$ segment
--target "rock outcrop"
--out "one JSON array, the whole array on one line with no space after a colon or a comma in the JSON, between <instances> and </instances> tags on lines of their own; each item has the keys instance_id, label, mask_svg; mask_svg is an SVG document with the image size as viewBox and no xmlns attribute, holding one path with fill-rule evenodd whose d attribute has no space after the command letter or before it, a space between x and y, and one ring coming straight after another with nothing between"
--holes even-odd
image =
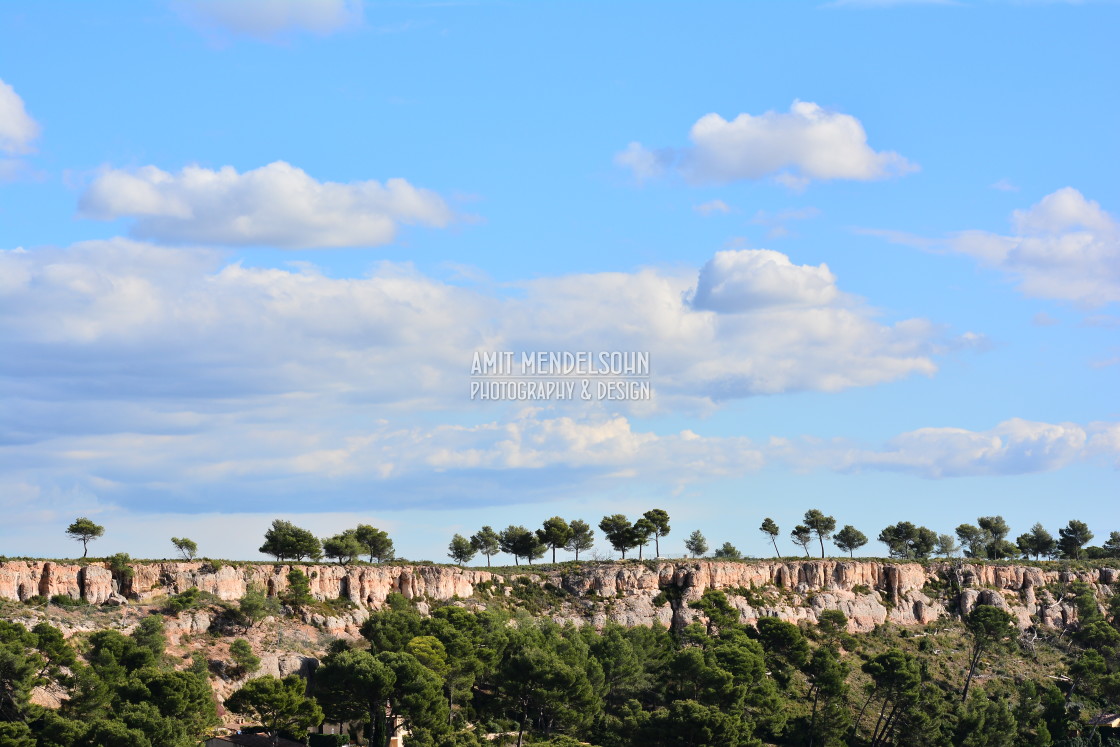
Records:
<instances>
[{"instance_id":1,"label":"rock outcrop","mask_svg":"<svg viewBox=\"0 0 1120 747\"><path fill-rule=\"evenodd\" d=\"M390 592L423 602L465 600L474 605L486 605L493 595L509 596L518 579L544 589L550 604L548 612L554 619L601 626L611 621L627 625L684 625L702 616L688 605L709 589L722 589L747 623L764 616L815 621L823 609L843 610L853 631L869 630L885 622L906 625L926 624L944 615L967 614L978 604L998 605L1015 615L1021 625L1065 626L1077 620L1073 601L1052 594L1076 581L1092 586L1101 600L1112 594L1120 576L1116 569L1052 570L1011 564L996 565L953 562L912 563L852 560L726 562L677 560L531 568L513 574L435 565L295 565L256 563L160 562L131 564L131 573L113 571L103 563L78 564L49 561L8 561L0 563L0 598L15 600L63 595L98 604L142 603L195 588L232 602L254 587L276 596L287 587L287 572L296 566L309 577L312 594L319 600L345 598L358 608L335 616L316 614L306 621L332 634L354 636L371 609L381 608ZM173 636L202 632L210 623L194 617L179 619L168 632Z\"/></svg>"}]
</instances>

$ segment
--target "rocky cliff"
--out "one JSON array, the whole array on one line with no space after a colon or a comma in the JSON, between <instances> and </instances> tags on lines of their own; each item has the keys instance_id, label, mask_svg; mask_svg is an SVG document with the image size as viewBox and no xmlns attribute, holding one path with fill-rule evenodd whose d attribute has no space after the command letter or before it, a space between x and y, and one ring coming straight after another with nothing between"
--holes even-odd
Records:
<instances>
[{"instance_id":1,"label":"rocky cliff","mask_svg":"<svg viewBox=\"0 0 1120 747\"><path fill-rule=\"evenodd\" d=\"M532 598L543 613L557 619L600 626L611 620L626 625L684 625L700 615L688 606L709 589L722 589L747 623L763 616L815 621L821 610L839 609L848 616L852 631L863 631L887 621L902 625L926 624L944 615L967 613L977 604L996 604L1015 614L1023 627L1036 623L1057 627L1075 621L1077 611L1065 591L1073 581L1091 585L1103 603L1120 580L1117 569L1053 570L1017 565L991 565L949 561L924 564L852 560L774 561L746 562L680 561L601 563L530 568L514 573L429 565L296 565L309 576L312 593L320 600L347 598L359 607L354 614L336 618L315 615L311 622L335 634L356 634L358 624L393 591L421 603L454 601L469 606L516 603L519 598ZM102 563L79 564L50 561L7 561L0 564L0 598L23 601L36 596L66 595L96 604L139 604L196 587L223 600L238 600L253 585L274 596L287 587L288 564L227 563L216 568L209 562L159 562L131 564L129 572L115 572Z\"/></svg>"}]
</instances>

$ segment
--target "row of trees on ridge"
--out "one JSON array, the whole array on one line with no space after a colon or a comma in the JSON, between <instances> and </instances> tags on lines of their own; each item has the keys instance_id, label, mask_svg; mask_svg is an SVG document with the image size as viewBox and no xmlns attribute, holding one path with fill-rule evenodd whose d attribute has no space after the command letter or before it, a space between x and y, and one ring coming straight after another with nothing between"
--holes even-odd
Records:
<instances>
[{"instance_id":1,"label":"row of trees on ridge","mask_svg":"<svg viewBox=\"0 0 1120 747\"><path fill-rule=\"evenodd\" d=\"M1070 559L1120 557L1120 532L1114 530L1101 547L1086 547L1095 536L1084 522L1072 519L1054 536L1038 522L1012 542L1008 538L1010 528L1002 516L980 516L975 524L961 523L952 534L939 534L929 528L904 521L885 527L876 538L887 547L890 557L919 560L932 556L951 557L962 551L969 558L997 560L1019 558L1066 558ZM455 533L448 547L448 556L462 566L479 555L485 556L489 568L493 556L505 552L519 565L522 558L530 564L550 552L553 563L558 549L574 553L575 560L595 546L595 532L586 521L553 516L535 530L513 524L498 532L488 525L468 537ZM395 559L393 541L385 531L364 523L325 539L287 521L276 519L266 533L259 551L281 561L319 561L325 557L346 566L365 556L370 563ZM597 526L613 549L623 557L636 549L640 561L644 549L653 541L655 557L660 557L660 540L671 532L670 515L662 509L651 509L632 522L623 513L604 516ZM790 540L810 558L810 546L818 543L822 559L826 554L826 539L851 556L870 541L866 535L850 524L836 530L837 520L817 509L809 509L789 533ZM88 543L104 535L105 528L82 516L66 528L67 535L83 544L83 559L88 555ZM773 546L776 558L782 556L778 542L782 528L769 516L758 526L766 541ZM706 557L709 547L705 536L695 529L683 543L691 557ZM188 538L172 537L171 542L185 560L192 560L198 553L197 543ZM726 542L712 553L718 559L738 559L743 555L732 543Z\"/></svg>"}]
</instances>

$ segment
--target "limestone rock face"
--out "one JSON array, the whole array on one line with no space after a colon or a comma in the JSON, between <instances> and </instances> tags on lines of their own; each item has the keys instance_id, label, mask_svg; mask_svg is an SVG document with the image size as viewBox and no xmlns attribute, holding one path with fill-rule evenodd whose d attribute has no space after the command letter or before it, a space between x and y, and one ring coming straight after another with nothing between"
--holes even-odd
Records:
<instances>
[{"instance_id":1,"label":"limestone rock face","mask_svg":"<svg viewBox=\"0 0 1120 747\"><path fill-rule=\"evenodd\" d=\"M115 592L113 574L105 567L90 565L80 571L79 576L83 597L91 604L104 604Z\"/></svg>"},{"instance_id":2,"label":"limestone rock face","mask_svg":"<svg viewBox=\"0 0 1120 747\"><path fill-rule=\"evenodd\" d=\"M1011 612L1023 627L1035 624L1062 626L1076 622L1076 609L1068 599L1055 599L1047 586L1078 581L1094 586L1102 600L1113 593L1109 585L1120 581L1120 571L1113 568L1071 571L1048 570L1012 564L992 565L953 561L926 564L856 560L809 559L744 562L685 560L586 564L579 566L527 568L517 576L560 595L549 613L554 619L598 626L608 624L682 626L703 617L688 606L710 589L722 589L745 623L765 616L814 621L825 608L843 610L853 631L866 631L886 622L902 625L923 625L945 615L968 614L978 604L993 604ZM511 595L510 575L497 575L484 570L432 565L334 565L225 563L218 566L207 561L141 563L131 564L132 576L114 573L103 563L65 563L50 561L0 561L0 598L22 601L34 596L64 595L98 604L139 603L196 588L232 602L254 587L274 596L286 590L288 570L296 567L307 575L313 596L321 600L347 598L358 608L335 615L314 614L306 622L337 636L355 636L371 610L382 608L389 593L399 593L426 609L428 603L472 599L471 605L485 605L475 594L481 582L499 582L492 593ZM206 631L211 621L193 614L172 619L167 635L176 639Z\"/></svg>"},{"instance_id":3,"label":"limestone rock face","mask_svg":"<svg viewBox=\"0 0 1120 747\"><path fill-rule=\"evenodd\" d=\"M304 656L289 652L271 652L260 655L261 667L250 676L256 677L268 675L280 678L293 674L297 674L304 678L309 678L319 664L319 660L314 657Z\"/></svg>"},{"instance_id":4,"label":"limestone rock face","mask_svg":"<svg viewBox=\"0 0 1120 747\"><path fill-rule=\"evenodd\" d=\"M175 617L165 620L165 634L170 645L179 645L183 638L187 636L198 635L208 632L212 621L210 615L202 610L195 612L183 612Z\"/></svg>"},{"instance_id":5,"label":"limestone rock face","mask_svg":"<svg viewBox=\"0 0 1120 747\"><path fill-rule=\"evenodd\" d=\"M0 598L22 601L41 594L40 585L43 573L44 562L38 561L8 561L0 564Z\"/></svg>"},{"instance_id":6,"label":"limestone rock face","mask_svg":"<svg viewBox=\"0 0 1120 747\"><path fill-rule=\"evenodd\" d=\"M81 565L60 564L48 561L43 563L38 585L40 595L50 598L56 595L64 595L79 599L82 595L80 579L80 573L82 569Z\"/></svg>"}]
</instances>

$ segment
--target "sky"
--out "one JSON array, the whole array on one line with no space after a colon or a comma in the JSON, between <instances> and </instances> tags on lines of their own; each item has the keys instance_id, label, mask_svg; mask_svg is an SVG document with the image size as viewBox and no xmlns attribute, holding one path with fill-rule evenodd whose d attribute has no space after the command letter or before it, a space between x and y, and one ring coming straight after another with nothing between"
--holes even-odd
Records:
<instances>
[{"instance_id":1,"label":"sky","mask_svg":"<svg viewBox=\"0 0 1120 747\"><path fill-rule=\"evenodd\" d=\"M0 8L0 555L74 558L80 549L63 531L79 515L107 527L90 552L171 557L170 536L194 538L204 556L253 559L271 520L284 517L325 537L364 522L388 529L402 558L444 560L451 535L519 524L665 509L673 519L661 552L679 557L692 529L753 556L769 554L762 518L779 523L783 553L796 554L787 532L814 507L872 538L861 554L884 556L879 530L904 519L946 533L983 515L1004 515L1014 537L1039 521L1054 533L1070 519L1086 520L1099 543L1120 527L1120 152L1119 5L1107 2L845 0L777 3L363 2L359 0L173 0L166 2L10 2ZM648 398L472 399L476 353L639 352L649 356ZM613 556L601 534L593 558Z\"/></svg>"}]
</instances>

